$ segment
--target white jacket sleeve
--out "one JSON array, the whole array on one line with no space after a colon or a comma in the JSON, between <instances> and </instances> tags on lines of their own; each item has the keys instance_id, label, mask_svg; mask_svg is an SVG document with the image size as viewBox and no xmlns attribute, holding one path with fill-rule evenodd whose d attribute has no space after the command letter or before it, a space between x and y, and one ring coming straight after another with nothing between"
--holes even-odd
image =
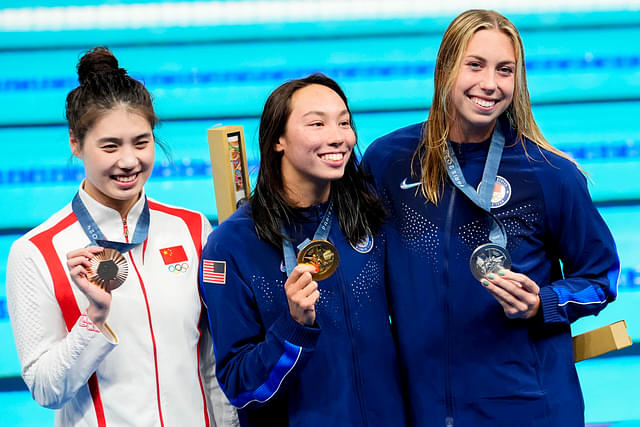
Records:
<instances>
[{"instance_id":1,"label":"white jacket sleeve","mask_svg":"<svg viewBox=\"0 0 640 427\"><path fill-rule=\"evenodd\" d=\"M208 326L203 325L200 343L200 368L206 393L208 409L211 416L212 426L221 427L234 427L239 426L239 422L236 408L231 405L221 388L215 375L215 359L211 337ZM208 323L206 319L203 319L205 323Z\"/></svg>"},{"instance_id":2,"label":"white jacket sleeve","mask_svg":"<svg viewBox=\"0 0 640 427\"><path fill-rule=\"evenodd\" d=\"M239 426L239 422L236 408L231 405L219 384L215 375L215 364L216 364L211 335L208 325L207 315L205 314L202 319L200 345L199 352L200 370L203 380L210 419L212 427L234 427ZM207 219L203 217L203 228L202 245L206 243L208 236L212 232L212 227Z\"/></svg>"},{"instance_id":3,"label":"white jacket sleeve","mask_svg":"<svg viewBox=\"0 0 640 427\"><path fill-rule=\"evenodd\" d=\"M106 336L97 329L85 314L79 317L72 329L68 333L61 310L56 299L51 276L39 251L31 242L25 239L20 239L13 244L9 256L7 268L7 303L18 354L22 368L22 376L33 397L40 405L54 409L60 408L74 396L96 370L102 361L117 344L117 338L113 336ZM80 307L81 313L85 307Z\"/></svg>"}]
</instances>

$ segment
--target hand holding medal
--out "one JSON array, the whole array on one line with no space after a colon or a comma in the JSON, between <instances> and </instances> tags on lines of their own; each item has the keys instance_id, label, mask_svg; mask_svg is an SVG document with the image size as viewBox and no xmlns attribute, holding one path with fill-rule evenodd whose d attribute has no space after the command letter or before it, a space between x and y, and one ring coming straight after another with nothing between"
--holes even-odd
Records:
<instances>
[{"instance_id":1,"label":"hand holding medal","mask_svg":"<svg viewBox=\"0 0 640 427\"><path fill-rule=\"evenodd\" d=\"M284 262L288 278L285 284L285 290L292 317L299 323L306 326L311 326L315 321L315 304L319 298L318 285L316 281L325 279L332 275L338 267L339 259L337 250L333 244L327 240L331 226L332 212L332 203L330 203L311 241L307 239L298 246L299 251L296 258L292 243L286 239L283 240L283 246ZM283 233L286 237L286 232L283 227Z\"/></svg>"},{"instance_id":2,"label":"hand holding medal","mask_svg":"<svg viewBox=\"0 0 640 427\"><path fill-rule=\"evenodd\" d=\"M470 268L473 275L478 281L482 281L489 273L498 273L502 270L507 270L511 268L511 259L509 253L502 246L491 243L487 243L476 248L473 252L470 258Z\"/></svg>"},{"instance_id":3,"label":"hand holding medal","mask_svg":"<svg viewBox=\"0 0 640 427\"><path fill-rule=\"evenodd\" d=\"M105 249L98 246L90 246L72 251L67 254L67 262L70 278L77 287L85 295L89 302L89 307L87 307L87 313L93 323L100 328L108 314L111 302L111 294L100 286L95 284L90 281L90 277L92 269L91 264L95 257L103 253Z\"/></svg>"},{"instance_id":4,"label":"hand holding medal","mask_svg":"<svg viewBox=\"0 0 640 427\"><path fill-rule=\"evenodd\" d=\"M102 252L95 255L90 259L90 266L87 270L87 276L89 281L93 284L103 289L109 293L123 284L127 277L128 273L128 265L123 255L118 250L106 248Z\"/></svg>"},{"instance_id":5,"label":"hand holding medal","mask_svg":"<svg viewBox=\"0 0 640 427\"><path fill-rule=\"evenodd\" d=\"M301 265L311 265L316 269L312 273L313 280L322 280L331 276L337 269L339 262L339 257L337 249L328 239L329 232L331 227L333 204L330 202L316 231L313 236L313 240L305 239L298 247L298 252L297 258L292 244L288 239L283 239L283 246L284 262L287 275L290 276L296 264ZM287 235L286 230L282 228L283 236Z\"/></svg>"},{"instance_id":6,"label":"hand holding medal","mask_svg":"<svg viewBox=\"0 0 640 427\"><path fill-rule=\"evenodd\" d=\"M523 274L513 272L509 270L501 270L496 273L489 273L481 282L502 306L506 316L511 319L520 318L526 319L535 316L539 310L541 301L539 295L540 288L536 283L527 276Z\"/></svg>"},{"instance_id":7,"label":"hand holding medal","mask_svg":"<svg viewBox=\"0 0 640 427\"><path fill-rule=\"evenodd\" d=\"M67 262L72 279L78 284L78 279L83 276L89 283L100 288L109 293L123 284L127 277L128 273L128 265L123 255L119 251L112 249L93 246L76 251L73 251L67 254ZM78 270L78 266L84 267Z\"/></svg>"},{"instance_id":8,"label":"hand holding medal","mask_svg":"<svg viewBox=\"0 0 640 427\"><path fill-rule=\"evenodd\" d=\"M317 282L313 279L312 275L318 273L318 269L314 265L308 264L300 264L295 267L289 276L284 286L290 313L293 319L302 325L307 326L314 325L316 316L315 306L320 296Z\"/></svg>"},{"instance_id":9,"label":"hand holding medal","mask_svg":"<svg viewBox=\"0 0 640 427\"><path fill-rule=\"evenodd\" d=\"M107 316L111 300L111 292L123 284L128 274L128 265L122 254L143 243L147 238L150 218L148 202L145 197L143 208L135 227L135 231L129 242L117 242L107 240L98 225L92 217L78 192L71 203L72 209L83 230L93 245L67 253L67 263L70 275L73 281L89 300L90 304L86 312L95 324L101 324Z\"/></svg>"},{"instance_id":10,"label":"hand holding medal","mask_svg":"<svg viewBox=\"0 0 640 427\"><path fill-rule=\"evenodd\" d=\"M300 249L296 259L298 265L291 271L285 285L285 289L291 316L299 323L306 326L311 326L315 321L315 306L320 296L317 281L325 279L332 275L337 269L339 262L339 257L336 247L326 239L314 239L305 243ZM293 248L286 248L285 253L291 254ZM285 264L292 264L291 260ZM290 258L286 255L285 259Z\"/></svg>"},{"instance_id":11,"label":"hand holding medal","mask_svg":"<svg viewBox=\"0 0 640 427\"><path fill-rule=\"evenodd\" d=\"M499 218L491 212L493 195L499 166L505 141L500 125L495 125L481 181L477 189L473 189L466 181L450 142L447 140L447 151L445 157L447 174L454 185L477 206L484 210L492 222L489 238L490 243L480 245L472 252L469 263L470 269L474 277L481 282L502 306L505 313L509 318L531 318L538 312L540 304L539 287L525 275L511 272L511 259L507 249L507 232Z\"/></svg>"},{"instance_id":12,"label":"hand holding medal","mask_svg":"<svg viewBox=\"0 0 640 427\"><path fill-rule=\"evenodd\" d=\"M335 272L339 263L339 256L337 250L333 244L326 240L322 239L317 239L310 242L299 251L297 258L297 264L309 264L316 267L316 271L311 273L314 280L322 280L327 278Z\"/></svg>"}]
</instances>

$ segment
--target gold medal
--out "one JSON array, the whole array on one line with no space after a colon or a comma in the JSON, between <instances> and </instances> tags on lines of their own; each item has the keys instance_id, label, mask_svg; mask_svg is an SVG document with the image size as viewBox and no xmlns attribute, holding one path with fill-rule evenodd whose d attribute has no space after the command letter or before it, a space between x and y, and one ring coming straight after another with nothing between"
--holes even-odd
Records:
<instances>
[{"instance_id":1,"label":"gold medal","mask_svg":"<svg viewBox=\"0 0 640 427\"><path fill-rule=\"evenodd\" d=\"M96 255L90 260L91 266L88 271L88 280L92 283L108 292L110 292L122 285L126 279L128 274L128 265L123 255L117 250L106 248L100 253Z\"/></svg>"},{"instance_id":2,"label":"gold medal","mask_svg":"<svg viewBox=\"0 0 640 427\"><path fill-rule=\"evenodd\" d=\"M313 240L300 250L297 257L298 264L307 264L314 265L318 271L312 274L313 280L322 280L327 278L333 274L337 268L339 263L339 257L338 252L335 246L327 240L317 239L318 240Z\"/></svg>"}]
</instances>

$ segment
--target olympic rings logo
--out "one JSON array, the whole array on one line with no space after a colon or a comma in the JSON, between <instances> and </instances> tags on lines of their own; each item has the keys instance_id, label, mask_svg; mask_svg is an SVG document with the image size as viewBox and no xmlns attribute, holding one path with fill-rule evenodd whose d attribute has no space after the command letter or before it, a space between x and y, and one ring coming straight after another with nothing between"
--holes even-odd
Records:
<instances>
[{"instance_id":1,"label":"olympic rings logo","mask_svg":"<svg viewBox=\"0 0 640 427\"><path fill-rule=\"evenodd\" d=\"M182 263L178 263L171 265L168 266L168 270L173 273L176 274L186 273L187 272L189 268L189 264L186 262Z\"/></svg>"}]
</instances>

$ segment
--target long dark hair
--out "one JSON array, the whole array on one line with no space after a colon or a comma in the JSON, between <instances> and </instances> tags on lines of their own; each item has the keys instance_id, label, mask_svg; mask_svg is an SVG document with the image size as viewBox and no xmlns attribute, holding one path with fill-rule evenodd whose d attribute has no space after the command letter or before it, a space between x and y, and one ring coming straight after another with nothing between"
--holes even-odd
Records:
<instances>
[{"instance_id":1,"label":"long dark hair","mask_svg":"<svg viewBox=\"0 0 640 427\"><path fill-rule=\"evenodd\" d=\"M78 77L80 85L71 91L66 97L66 116L69 128L81 147L85 136L87 132L101 115L115 108L122 106L135 112L146 118L152 130L158 122L153 106L151 96L143 84L128 75L125 69L119 67L118 61L111 51L105 47L97 47L83 54L77 66Z\"/></svg>"},{"instance_id":2,"label":"long dark hair","mask_svg":"<svg viewBox=\"0 0 640 427\"><path fill-rule=\"evenodd\" d=\"M275 152L274 146L285 132L286 125L291 113L291 98L296 91L312 84L323 85L334 91L343 101L348 111L352 128L356 133L346 95L335 81L319 72L304 78L286 82L273 91L266 101L261 118L259 130L260 166L257 183L250 201L255 227L258 237L280 248L284 237L281 231L281 224L290 222L297 216L296 209L287 203L283 184L281 168L282 152ZM379 229L385 219L385 211L381 202L366 182L356 157L356 147L346 164L343 177L331 183L330 197L341 229L349 242L355 244Z\"/></svg>"}]
</instances>

